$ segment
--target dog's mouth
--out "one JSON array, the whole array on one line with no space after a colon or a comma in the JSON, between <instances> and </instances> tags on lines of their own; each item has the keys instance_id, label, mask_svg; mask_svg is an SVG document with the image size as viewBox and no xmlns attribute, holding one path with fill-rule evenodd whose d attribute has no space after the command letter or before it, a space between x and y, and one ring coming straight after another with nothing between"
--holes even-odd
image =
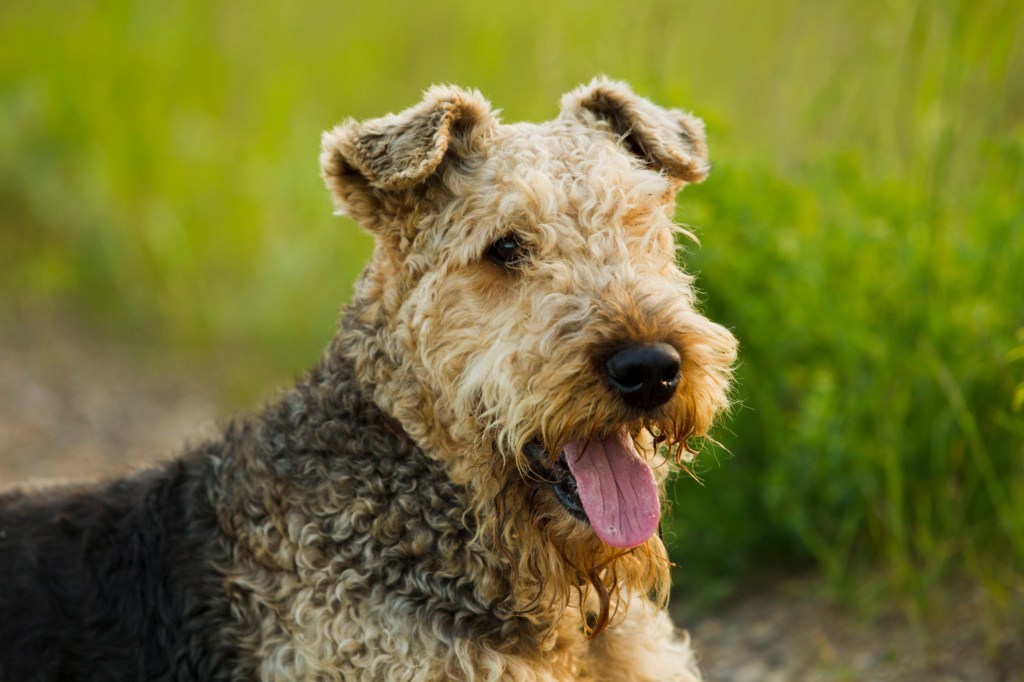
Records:
<instances>
[{"instance_id":1,"label":"dog's mouth","mask_svg":"<svg viewBox=\"0 0 1024 682\"><path fill-rule=\"evenodd\" d=\"M556 498L569 513L578 520L589 524L589 520L580 499L576 480L569 469L565 457L564 451L560 453L554 465L550 467L547 464L551 459L538 440L532 440L525 446L524 451L530 463L531 471L545 482L549 484Z\"/></svg>"},{"instance_id":2,"label":"dog's mouth","mask_svg":"<svg viewBox=\"0 0 1024 682\"><path fill-rule=\"evenodd\" d=\"M568 443L556 458L552 458L538 440L530 441L524 448L531 470L549 484L554 495L570 515L579 520L588 523L603 542L614 547L631 548L642 544L656 531L660 517L660 503L657 484L650 467L637 451L628 430L624 428L609 436Z\"/></svg>"}]
</instances>

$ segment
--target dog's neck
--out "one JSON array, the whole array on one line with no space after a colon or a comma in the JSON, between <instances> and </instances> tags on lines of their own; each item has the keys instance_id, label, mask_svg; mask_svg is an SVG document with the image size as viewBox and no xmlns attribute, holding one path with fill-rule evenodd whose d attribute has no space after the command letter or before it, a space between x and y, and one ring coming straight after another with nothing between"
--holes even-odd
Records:
<instances>
[{"instance_id":1,"label":"dog's neck","mask_svg":"<svg viewBox=\"0 0 1024 682\"><path fill-rule=\"evenodd\" d=\"M343 314L338 329L318 367L329 372L348 372L353 385L363 398L400 425L407 437L429 456L446 461L447 470L452 479L461 485L472 487L479 472L471 471L473 459L450 457L451 453L462 452L478 444L454 436L450 428L455 419L447 405L423 374L416 369L419 365L415 360L417 341L413 330L396 331L397 322L405 313L401 309L402 296L391 291L382 293L376 274L379 264L374 261L357 284L352 303Z\"/></svg>"}]
</instances>

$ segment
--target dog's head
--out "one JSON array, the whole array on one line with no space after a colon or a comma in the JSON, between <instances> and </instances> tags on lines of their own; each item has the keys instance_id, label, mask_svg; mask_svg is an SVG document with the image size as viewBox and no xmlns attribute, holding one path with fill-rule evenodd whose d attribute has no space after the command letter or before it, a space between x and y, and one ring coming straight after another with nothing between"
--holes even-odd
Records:
<instances>
[{"instance_id":1,"label":"dog's head","mask_svg":"<svg viewBox=\"0 0 1024 682\"><path fill-rule=\"evenodd\" d=\"M445 462L454 478L470 490L480 532L506 551L524 583L535 582L534 601L589 583L602 595L603 613L617 591L646 593L664 583L668 563L657 532L663 483L672 462L688 457L688 439L705 434L724 407L737 344L731 333L698 313L691 280L677 265L675 196L685 183L702 181L708 168L702 122L679 111L663 109L633 94L625 84L599 79L564 96L560 118L541 124L501 125L480 94L446 86L429 89L421 103L401 113L361 123L347 121L324 136L321 170L339 208L374 233L378 246L352 301L353 328L347 331L352 354L376 399L430 455ZM547 589L553 575L563 576L557 590Z\"/></svg>"}]
</instances>

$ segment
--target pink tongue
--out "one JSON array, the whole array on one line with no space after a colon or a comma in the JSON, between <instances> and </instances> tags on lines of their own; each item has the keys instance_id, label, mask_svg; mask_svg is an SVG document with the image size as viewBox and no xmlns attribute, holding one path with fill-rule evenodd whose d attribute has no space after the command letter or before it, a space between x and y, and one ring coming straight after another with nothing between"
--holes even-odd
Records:
<instances>
[{"instance_id":1,"label":"pink tongue","mask_svg":"<svg viewBox=\"0 0 1024 682\"><path fill-rule=\"evenodd\" d=\"M607 439L591 439L580 453L580 443L574 442L565 445L565 457L571 472L576 480L580 499L593 529L602 542L615 547L630 548L640 545L655 532L660 518L660 507L657 487L652 470L637 452L628 431L624 428Z\"/></svg>"}]
</instances>

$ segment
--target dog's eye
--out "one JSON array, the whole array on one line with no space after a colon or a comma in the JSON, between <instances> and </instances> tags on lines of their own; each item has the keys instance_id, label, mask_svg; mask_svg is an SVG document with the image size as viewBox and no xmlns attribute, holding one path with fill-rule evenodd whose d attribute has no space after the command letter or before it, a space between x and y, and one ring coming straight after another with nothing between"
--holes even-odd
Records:
<instances>
[{"instance_id":1,"label":"dog's eye","mask_svg":"<svg viewBox=\"0 0 1024 682\"><path fill-rule=\"evenodd\" d=\"M526 250L519 240L518 235L511 233L502 236L490 245L486 253L487 257L498 265L510 270L520 266L526 255Z\"/></svg>"}]
</instances>

